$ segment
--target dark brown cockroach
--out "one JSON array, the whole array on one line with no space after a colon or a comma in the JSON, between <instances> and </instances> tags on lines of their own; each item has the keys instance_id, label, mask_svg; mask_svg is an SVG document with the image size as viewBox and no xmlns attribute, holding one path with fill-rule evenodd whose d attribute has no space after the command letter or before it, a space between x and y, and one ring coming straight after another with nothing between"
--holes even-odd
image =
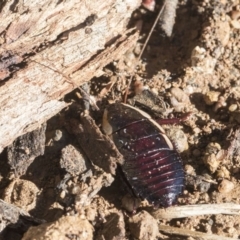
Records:
<instances>
[{"instance_id":1,"label":"dark brown cockroach","mask_svg":"<svg viewBox=\"0 0 240 240\"><path fill-rule=\"evenodd\" d=\"M106 134L110 136L121 153L124 157L124 162L121 168L126 178L136 195L148 200L152 204L156 206L161 205L165 207L171 206L176 202L178 195L182 193L184 186L184 174L182 161L178 153L174 148L172 143L165 134L161 126L157 123L146 113L131 106L126 104L117 103L108 106L105 110L103 118L103 129Z\"/></svg>"}]
</instances>

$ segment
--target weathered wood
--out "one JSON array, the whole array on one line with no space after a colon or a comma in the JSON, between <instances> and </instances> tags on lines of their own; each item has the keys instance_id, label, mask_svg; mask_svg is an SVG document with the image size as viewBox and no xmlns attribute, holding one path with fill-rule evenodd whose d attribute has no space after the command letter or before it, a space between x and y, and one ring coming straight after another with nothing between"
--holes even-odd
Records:
<instances>
[{"instance_id":1,"label":"weathered wood","mask_svg":"<svg viewBox=\"0 0 240 240\"><path fill-rule=\"evenodd\" d=\"M73 134L74 134L81 148L89 159L90 159L92 163L96 165L102 169L107 173L116 174L117 163L122 164L123 162L123 158L112 141L110 140L108 136L104 135L100 130L93 119L88 115L84 116L80 116L80 122L72 117L66 125L67 130Z\"/></svg>"},{"instance_id":2,"label":"weathered wood","mask_svg":"<svg viewBox=\"0 0 240 240\"><path fill-rule=\"evenodd\" d=\"M36 1L10 0L0 4L0 19L1 23L0 30L0 80L4 80L0 84L0 152L16 138L21 135L34 129L65 107L66 103L59 100L67 93L85 82L89 81L92 77L101 75L101 68L112 61L120 58L122 54L136 42L138 33L130 32L126 33L126 26L132 13L140 4L141 0L107 0L103 1L93 0L73 0L69 1L49 0Z\"/></svg>"}]
</instances>

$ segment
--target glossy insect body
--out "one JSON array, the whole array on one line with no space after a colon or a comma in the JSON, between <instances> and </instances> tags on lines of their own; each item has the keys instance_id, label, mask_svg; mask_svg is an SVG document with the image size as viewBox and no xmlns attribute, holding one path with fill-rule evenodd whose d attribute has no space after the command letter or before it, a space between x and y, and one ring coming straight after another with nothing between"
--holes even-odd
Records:
<instances>
[{"instance_id":1,"label":"glossy insect body","mask_svg":"<svg viewBox=\"0 0 240 240\"><path fill-rule=\"evenodd\" d=\"M124 162L122 166L122 169L128 181L136 194L146 199L152 204L157 205L161 205L165 207L170 206L175 203L179 194L181 194L184 186L184 173L181 159L177 151L174 149L172 144L165 134L163 129L147 114L135 108L125 104L112 104L105 110L103 120L103 131L113 139L115 144L124 157Z\"/></svg>"}]
</instances>

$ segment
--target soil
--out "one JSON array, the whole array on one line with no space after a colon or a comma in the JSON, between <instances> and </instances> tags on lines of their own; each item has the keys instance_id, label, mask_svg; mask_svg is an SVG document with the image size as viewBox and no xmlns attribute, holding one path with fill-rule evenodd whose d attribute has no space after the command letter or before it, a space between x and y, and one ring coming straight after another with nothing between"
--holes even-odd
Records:
<instances>
[{"instance_id":1,"label":"soil","mask_svg":"<svg viewBox=\"0 0 240 240\"><path fill-rule=\"evenodd\" d=\"M47 125L19 138L0 155L0 196L3 201L0 206L1 214L1 239L106 239L214 239L205 237L199 238L189 235L173 235L160 230L159 226L168 226L216 235L220 238L240 239L240 220L239 209L232 214L207 214L195 216L165 219L157 215L155 207L133 196L123 176L119 173L117 166L122 164L124 159L110 139L102 133L102 116L106 106L117 101L122 101L130 78L133 80L128 92L129 105L134 96L139 96L145 91L151 92L155 99L144 103L144 109L154 118L181 118L188 116L181 124L172 126L163 126L174 145L180 152L186 174L186 184L185 189L178 199L176 206L229 203L240 204L240 68L239 38L240 34L240 1L206 0L201 1L179 0L176 16L176 21L170 38L165 35L159 23L155 28L141 59L137 58L163 1L157 1L155 11L151 12L142 8L134 13L130 25L142 26L140 38L134 49L130 49L119 61L111 64L104 69L105 74L99 78L93 79L85 89L88 94L81 94L76 90L62 99L70 103L69 107L48 121Z\"/></svg>"}]
</instances>

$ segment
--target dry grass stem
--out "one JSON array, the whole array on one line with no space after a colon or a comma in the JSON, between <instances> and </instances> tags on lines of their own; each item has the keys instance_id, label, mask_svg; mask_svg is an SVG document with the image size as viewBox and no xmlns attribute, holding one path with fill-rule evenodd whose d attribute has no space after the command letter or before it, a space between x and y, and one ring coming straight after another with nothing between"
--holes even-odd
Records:
<instances>
[{"instance_id":1,"label":"dry grass stem","mask_svg":"<svg viewBox=\"0 0 240 240\"><path fill-rule=\"evenodd\" d=\"M205 233L193 231L187 229L181 228L171 227L169 226L159 225L159 231L161 231L165 233L173 235L177 235L191 237L195 239L202 240L220 240L218 239L225 240L234 240L234 238L227 237L221 236L221 237L218 235Z\"/></svg>"},{"instance_id":2,"label":"dry grass stem","mask_svg":"<svg viewBox=\"0 0 240 240\"><path fill-rule=\"evenodd\" d=\"M220 214L239 215L240 213L240 206L239 204L229 203L222 203L220 204L205 204L193 205L179 206L171 207L164 209L159 209L155 210L151 213L155 218L160 219L167 219L182 218L195 216L213 214Z\"/></svg>"}]
</instances>

